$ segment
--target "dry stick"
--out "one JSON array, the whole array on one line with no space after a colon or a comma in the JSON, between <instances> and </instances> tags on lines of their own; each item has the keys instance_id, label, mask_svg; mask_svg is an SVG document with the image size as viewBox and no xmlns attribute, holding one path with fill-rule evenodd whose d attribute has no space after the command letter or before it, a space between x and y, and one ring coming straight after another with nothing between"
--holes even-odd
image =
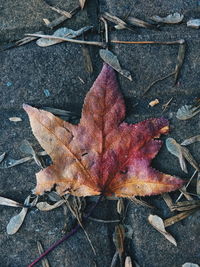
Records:
<instances>
[{"instance_id":1,"label":"dry stick","mask_svg":"<svg viewBox=\"0 0 200 267\"><path fill-rule=\"evenodd\" d=\"M77 224L74 228L61 239L59 240L50 247L48 249L29 265L28 266L28 267L32 267L33 266L37 263L42 259L49 253L53 250L59 245L63 242L68 239L72 236L81 228L80 224ZM90 215L91 215L93 211L99 203L101 200L103 196L100 196L98 200L91 208L87 214L87 215L82 219L87 220Z\"/></svg>"},{"instance_id":2,"label":"dry stick","mask_svg":"<svg viewBox=\"0 0 200 267\"><path fill-rule=\"evenodd\" d=\"M106 47L105 43L101 42L91 41L78 40L67 38L62 37L58 37L50 35L34 34L26 34L26 36L33 36L43 38L49 39L58 40L69 42L81 44L85 44L90 45L99 46L104 48Z\"/></svg>"},{"instance_id":3,"label":"dry stick","mask_svg":"<svg viewBox=\"0 0 200 267\"><path fill-rule=\"evenodd\" d=\"M108 37L108 24L106 20L106 19L103 18L103 17L99 18L103 21L105 30L105 38L106 46L108 47L109 38Z\"/></svg>"},{"instance_id":4,"label":"dry stick","mask_svg":"<svg viewBox=\"0 0 200 267\"><path fill-rule=\"evenodd\" d=\"M185 41L182 39L174 41L163 42L161 41L127 41L113 40L109 41L112 43L121 44L157 44L170 45L177 44L181 44Z\"/></svg>"},{"instance_id":5,"label":"dry stick","mask_svg":"<svg viewBox=\"0 0 200 267\"><path fill-rule=\"evenodd\" d=\"M187 189L188 186L198 171L196 170L195 170L188 182L185 187ZM175 202L178 202L183 195L184 194L182 191L181 193Z\"/></svg>"},{"instance_id":6,"label":"dry stick","mask_svg":"<svg viewBox=\"0 0 200 267\"><path fill-rule=\"evenodd\" d=\"M47 27L52 28L53 28L64 22L66 20L70 18L65 15L63 15L59 17L46 25ZM76 14L80 9L80 7L77 7L68 13L72 14L70 15L72 16Z\"/></svg>"},{"instance_id":7,"label":"dry stick","mask_svg":"<svg viewBox=\"0 0 200 267\"><path fill-rule=\"evenodd\" d=\"M65 200L67 205L69 209L73 215L77 220L82 229L83 230L86 237L92 249L94 254L96 255L96 252L94 247L90 239L88 234L83 226L83 225L79 217L79 214L77 214L76 210L73 209L70 204L68 200L66 198Z\"/></svg>"},{"instance_id":8,"label":"dry stick","mask_svg":"<svg viewBox=\"0 0 200 267\"><path fill-rule=\"evenodd\" d=\"M175 71L173 71L173 72L169 74L166 76L160 78L152 82L147 88L142 95L143 96L149 91L151 87L160 81L161 81L175 74Z\"/></svg>"}]
</instances>

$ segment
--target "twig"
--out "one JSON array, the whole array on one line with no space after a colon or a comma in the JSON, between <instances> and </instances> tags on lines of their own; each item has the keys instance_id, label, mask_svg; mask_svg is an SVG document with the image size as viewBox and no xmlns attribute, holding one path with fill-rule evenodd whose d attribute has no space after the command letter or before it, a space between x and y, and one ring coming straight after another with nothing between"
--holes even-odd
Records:
<instances>
[{"instance_id":1,"label":"twig","mask_svg":"<svg viewBox=\"0 0 200 267\"><path fill-rule=\"evenodd\" d=\"M99 18L102 20L104 24L105 34L105 38L106 46L108 47L109 38L108 37L108 24L106 20L105 18L104 20L104 17Z\"/></svg>"},{"instance_id":2,"label":"twig","mask_svg":"<svg viewBox=\"0 0 200 267\"><path fill-rule=\"evenodd\" d=\"M49 253L53 250L59 245L63 242L68 239L76 233L79 229L80 228L81 228L80 224L77 224L74 228L61 239L59 240L50 247L48 249L29 265L28 266L28 267L32 267L33 266L41 260ZM86 221L96 207L98 205L102 198L102 196L100 196L97 202L92 206L90 210L87 214L87 215L82 218Z\"/></svg>"},{"instance_id":3,"label":"twig","mask_svg":"<svg viewBox=\"0 0 200 267\"><path fill-rule=\"evenodd\" d=\"M70 18L77 13L80 9L80 7L76 7L76 8L69 12L69 13L71 16L71 17L64 15L61 16L51 22L45 25L48 26L46 27L53 28L64 22L66 20Z\"/></svg>"},{"instance_id":4,"label":"twig","mask_svg":"<svg viewBox=\"0 0 200 267\"><path fill-rule=\"evenodd\" d=\"M94 254L96 255L96 252L92 243L88 234L83 226L83 225L80 218L81 216L80 217L76 209L74 210L71 206L68 200L66 198L65 201L67 205L71 212L77 220L82 229L83 230L86 237L92 249Z\"/></svg>"},{"instance_id":5,"label":"twig","mask_svg":"<svg viewBox=\"0 0 200 267\"><path fill-rule=\"evenodd\" d=\"M50 35L34 34L26 34L26 36L32 36L39 37L43 38L56 40L60 40L68 42L76 43L80 44L84 44L98 46L105 48L105 43L101 42L91 41L78 40L67 38L62 37L58 37Z\"/></svg>"},{"instance_id":6,"label":"twig","mask_svg":"<svg viewBox=\"0 0 200 267\"><path fill-rule=\"evenodd\" d=\"M109 41L112 43L121 44L158 44L167 45L182 44L184 40L182 39L178 40L165 42L163 41L127 41L113 40Z\"/></svg>"},{"instance_id":7,"label":"twig","mask_svg":"<svg viewBox=\"0 0 200 267\"><path fill-rule=\"evenodd\" d=\"M162 109L163 109L162 113L166 112L164 111L166 110L173 99L173 96L168 102L162 105Z\"/></svg>"},{"instance_id":8,"label":"twig","mask_svg":"<svg viewBox=\"0 0 200 267\"><path fill-rule=\"evenodd\" d=\"M119 218L118 220L107 220L99 219L89 216L91 217L88 217L89 220L102 223L119 223L120 222Z\"/></svg>"},{"instance_id":9,"label":"twig","mask_svg":"<svg viewBox=\"0 0 200 267\"><path fill-rule=\"evenodd\" d=\"M160 81L161 81L168 78L169 77L170 77L175 74L175 71L173 71L173 72L169 74L166 76L160 78L152 82L147 88L142 95L143 96L149 91L151 87Z\"/></svg>"},{"instance_id":10,"label":"twig","mask_svg":"<svg viewBox=\"0 0 200 267\"><path fill-rule=\"evenodd\" d=\"M188 186L198 171L196 169L190 178L188 182L185 186L186 190ZM184 194L182 191L181 193L175 202L178 202L183 195Z\"/></svg>"}]
</instances>

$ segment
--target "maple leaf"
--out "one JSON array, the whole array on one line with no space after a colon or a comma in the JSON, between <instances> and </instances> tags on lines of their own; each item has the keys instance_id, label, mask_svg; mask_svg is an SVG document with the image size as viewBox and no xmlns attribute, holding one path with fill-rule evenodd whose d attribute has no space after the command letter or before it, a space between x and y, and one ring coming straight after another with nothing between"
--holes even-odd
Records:
<instances>
[{"instance_id":1,"label":"maple leaf","mask_svg":"<svg viewBox=\"0 0 200 267\"><path fill-rule=\"evenodd\" d=\"M61 195L68 193L78 196L83 196L104 194L108 196L112 195L122 197L152 195L175 190L179 188L183 185L183 181L170 175L161 173L150 166L152 160L161 148L162 142L156 139L162 134L166 134L169 130L168 120L161 118L152 118L136 124L129 124L122 122L125 116L125 106L123 98L118 88L115 72L110 66L104 64L103 69L85 98L81 119L79 125L73 125L55 116L49 112L24 105L25 110L29 116L32 129L35 136L41 145L50 156L53 162L53 164L36 174L37 180L37 185L35 189L35 194L41 194L54 188Z\"/></svg>"}]
</instances>

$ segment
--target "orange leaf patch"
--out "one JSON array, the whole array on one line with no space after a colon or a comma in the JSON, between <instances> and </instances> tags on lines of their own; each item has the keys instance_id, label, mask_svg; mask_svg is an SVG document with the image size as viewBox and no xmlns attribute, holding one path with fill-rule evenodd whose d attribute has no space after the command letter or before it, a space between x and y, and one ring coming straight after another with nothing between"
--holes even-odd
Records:
<instances>
[{"instance_id":1,"label":"orange leaf patch","mask_svg":"<svg viewBox=\"0 0 200 267\"><path fill-rule=\"evenodd\" d=\"M105 63L103 69L85 98L81 119L79 125L73 125L60 119L47 111L37 109L27 105L23 106L29 116L32 129L35 136L41 145L50 156L53 162L53 164L36 174L37 180L37 185L35 189L35 194L41 194L54 188L61 195L68 193L78 196L100 195L126 197L133 196L141 196L158 194L175 190L179 188L183 185L183 181L170 175L161 173L150 166L152 160L158 152L162 144L161 140L153 140L162 134L166 134L169 130L168 121L163 118L152 118L136 124L128 124L123 122L125 115L125 106L123 98L119 91L115 73L113 69Z\"/></svg>"}]
</instances>

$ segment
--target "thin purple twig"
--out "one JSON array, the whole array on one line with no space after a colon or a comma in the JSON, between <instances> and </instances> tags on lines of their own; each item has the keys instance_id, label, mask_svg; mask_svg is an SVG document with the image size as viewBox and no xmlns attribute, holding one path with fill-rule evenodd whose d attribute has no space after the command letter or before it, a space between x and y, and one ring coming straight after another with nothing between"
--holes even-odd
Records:
<instances>
[{"instance_id":1,"label":"thin purple twig","mask_svg":"<svg viewBox=\"0 0 200 267\"><path fill-rule=\"evenodd\" d=\"M74 228L61 239L56 242L51 246L43 253L36 259L30 264L29 263L28 267L32 267L33 266L41 260L49 253L53 250L59 245L66 240L76 233L79 229L80 228L81 228L80 224L77 224ZM98 204L102 198L102 196L101 195L96 203L95 203L87 214L87 215L83 217L84 221L87 220L87 219L91 214Z\"/></svg>"}]
</instances>

